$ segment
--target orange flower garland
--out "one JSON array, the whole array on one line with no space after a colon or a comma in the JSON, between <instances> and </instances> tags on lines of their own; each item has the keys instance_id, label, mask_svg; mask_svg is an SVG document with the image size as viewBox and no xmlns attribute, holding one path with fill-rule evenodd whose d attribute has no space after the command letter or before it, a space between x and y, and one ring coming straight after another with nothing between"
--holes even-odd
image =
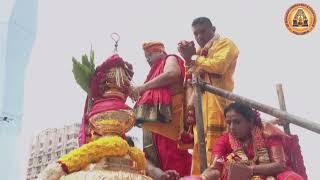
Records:
<instances>
[{"instance_id":1,"label":"orange flower garland","mask_svg":"<svg viewBox=\"0 0 320 180\"><path fill-rule=\"evenodd\" d=\"M145 169L146 163L145 157L143 152L137 148L133 147L129 147L128 143L125 140L118 136L111 137L103 137L82 146L61 157L58 161L61 165L66 173L70 173L78 171L86 167L88 164L97 162L104 157L120 156L124 156L128 154L132 160L136 162L138 170L142 171Z\"/></svg>"}]
</instances>

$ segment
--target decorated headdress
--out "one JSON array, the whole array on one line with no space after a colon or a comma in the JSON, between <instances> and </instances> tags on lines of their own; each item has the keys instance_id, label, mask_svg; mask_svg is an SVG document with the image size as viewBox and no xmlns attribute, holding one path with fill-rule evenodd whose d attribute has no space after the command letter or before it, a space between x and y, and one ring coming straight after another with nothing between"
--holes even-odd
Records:
<instances>
[{"instance_id":1,"label":"decorated headdress","mask_svg":"<svg viewBox=\"0 0 320 180\"><path fill-rule=\"evenodd\" d=\"M91 80L90 87L92 95L92 97L101 97L106 90L112 88L118 89L120 91L127 95L129 93L128 90L129 85L130 87L130 82L134 73L133 72L132 65L127 62L126 62L117 54L115 54L105 60L101 65L96 68L95 73L92 77Z\"/></svg>"}]
</instances>

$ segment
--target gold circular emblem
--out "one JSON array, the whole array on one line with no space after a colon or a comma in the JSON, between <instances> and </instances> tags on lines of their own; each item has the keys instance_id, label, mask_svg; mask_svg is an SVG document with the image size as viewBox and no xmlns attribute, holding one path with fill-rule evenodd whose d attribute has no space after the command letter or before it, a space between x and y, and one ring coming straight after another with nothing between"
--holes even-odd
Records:
<instances>
[{"instance_id":1,"label":"gold circular emblem","mask_svg":"<svg viewBox=\"0 0 320 180\"><path fill-rule=\"evenodd\" d=\"M293 33L299 35L303 35L312 31L314 28L316 24L316 16L314 11L309 5L301 3L297 3L299 4L295 4L288 9L285 16L285 23L288 30Z\"/></svg>"}]
</instances>

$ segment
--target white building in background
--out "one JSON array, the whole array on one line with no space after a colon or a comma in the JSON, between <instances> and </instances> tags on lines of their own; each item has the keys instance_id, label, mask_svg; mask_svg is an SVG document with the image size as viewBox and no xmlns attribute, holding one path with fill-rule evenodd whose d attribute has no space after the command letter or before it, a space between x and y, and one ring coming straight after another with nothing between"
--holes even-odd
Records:
<instances>
[{"instance_id":1,"label":"white building in background","mask_svg":"<svg viewBox=\"0 0 320 180\"><path fill-rule=\"evenodd\" d=\"M67 125L60 129L55 128L51 129L47 129L39 133L34 139L30 147L30 153L28 161L26 177L27 180L31 180L36 179L39 173L49 164L55 161L60 157L65 154L78 147L79 147L78 142L78 135L80 128L80 124L74 124L70 125Z\"/></svg>"}]
</instances>

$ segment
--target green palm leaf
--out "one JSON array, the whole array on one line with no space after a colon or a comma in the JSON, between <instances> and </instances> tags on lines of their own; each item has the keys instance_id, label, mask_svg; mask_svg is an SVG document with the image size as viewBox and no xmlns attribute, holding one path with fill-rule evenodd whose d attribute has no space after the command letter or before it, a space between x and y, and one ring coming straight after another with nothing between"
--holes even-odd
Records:
<instances>
[{"instance_id":1,"label":"green palm leaf","mask_svg":"<svg viewBox=\"0 0 320 180\"><path fill-rule=\"evenodd\" d=\"M92 48L90 50L90 58L91 70L92 68L94 72L95 69L94 56L94 52Z\"/></svg>"},{"instance_id":2,"label":"green palm leaf","mask_svg":"<svg viewBox=\"0 0 320 180\"><path fill-rule=\"evenodd\" d=\"M82 57L82 64L86 66L91 70L92 68L91 63L90 63L88 58L86 54L85 53Z\"/></svg>"},{"instance_id":3,"label":"green palm leaf","mask_svg":"<svg viewBox=\"0 0 320 180\"><path fill-rule=\"evenodd\" d=\"M81 64L76 58L72 57L73 67L72 71L75 79L77 83L88 95L89 96L91 95L90 88L90 81L95 72L94 56L94 52L92 48L90 50L90 61L85 53L81 59Z\"/></svg>"},{"instance_id":4,"label":"green palm leaf","mask_svg":"<svg viewBox=\"0 0 320 180\"><path fill-rule=\"evenodd\" d=\"M94 71L85 65L80 63L73 57L72 59L73 63L73 67L72 71L74 75L74 77L79 86L86 92L89 94L90 94L90 87L89 89L90 84L90 80L92 75L93 75Z\"/></svg>"}]
</instances>

